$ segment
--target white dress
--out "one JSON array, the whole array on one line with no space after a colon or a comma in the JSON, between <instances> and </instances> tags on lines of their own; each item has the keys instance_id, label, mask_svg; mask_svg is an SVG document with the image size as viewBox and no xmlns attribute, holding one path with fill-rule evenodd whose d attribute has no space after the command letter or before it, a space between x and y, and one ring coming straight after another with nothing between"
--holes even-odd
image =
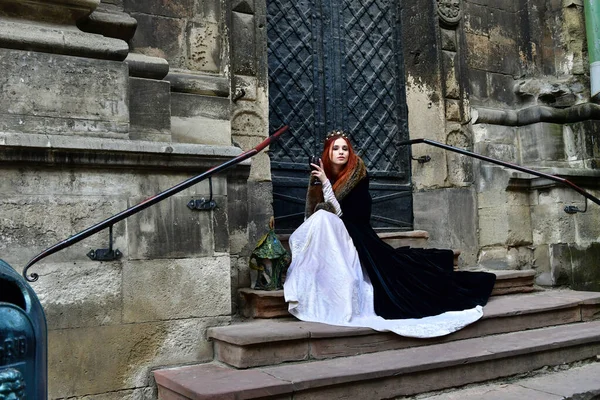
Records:
<instances>
[{"instance_id":1,"label":"white dress","mask_svg":"<svg viewBox=\"0 0 600 400\"><path fill-rule=\"evenodd\" d=\"M285 299L289 304L289 312L300 320L349 327L368 327L378 331L390 331L402 336L421 338L428 338L446 335L456 331L480 319L484 314L481 306L462 311L450 311L434 316L412 319L387 320L375 315L373 288L366 273L361 266L357 251L342 221L337 215L320 209L304 222L291 236L289 240L292 256L292 262L288 270L284 288Z\"/></svg>"}]
</instances>

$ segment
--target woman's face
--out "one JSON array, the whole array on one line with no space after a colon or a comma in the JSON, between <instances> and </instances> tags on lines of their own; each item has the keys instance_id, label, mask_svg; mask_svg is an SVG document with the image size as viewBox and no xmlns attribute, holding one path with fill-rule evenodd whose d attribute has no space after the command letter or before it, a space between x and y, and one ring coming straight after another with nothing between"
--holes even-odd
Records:
<instances>
[{"instance_id":1,"label":"woman's face","mask_svg":"<svg viewBox=\"0 0 600 400\"><path fill-rule=\"evenodd\" d=\"M330 160L332 164L341 166L344 165L348 162L349 153L349 149L346 140L342 138L337 138L332 146L330 156Z\"/></svg>"}]
</instances>

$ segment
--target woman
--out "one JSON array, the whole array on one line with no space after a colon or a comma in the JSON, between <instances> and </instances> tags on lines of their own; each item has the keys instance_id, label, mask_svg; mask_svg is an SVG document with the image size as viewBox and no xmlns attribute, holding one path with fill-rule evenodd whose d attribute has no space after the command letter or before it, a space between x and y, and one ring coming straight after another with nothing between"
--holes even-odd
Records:
<instances>
[{"instance_id":1,"label":"woman","mask_svg":"<svg viewBox=\"0 0 600 400\"><path fill-rule=\"evenodd\" d=\"M479 319L483 314L482 308L487 302L495 282L495 275L482 272L457 272L453 270L453 255L452 250L393 248L380 239L370 225L371 199L368 191L369 181L365 165L355 153L346 135L341 130L327 135L319 165L313 164L306 205L306 220L290 237L292 260L284 286L285 297L291 314L302 320L346 326L363 326L382 331L391 331L406 336L427 338L449 334ZM321 185L315 185L314 180L320 181Z\"/></svg>"}]
</instances>

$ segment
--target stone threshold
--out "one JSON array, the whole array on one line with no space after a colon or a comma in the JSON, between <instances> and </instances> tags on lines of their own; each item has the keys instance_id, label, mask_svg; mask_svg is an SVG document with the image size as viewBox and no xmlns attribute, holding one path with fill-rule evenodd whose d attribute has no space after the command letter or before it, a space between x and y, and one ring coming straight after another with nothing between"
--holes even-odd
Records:
<instances>
[{"instance_id":1,"label":"stone threshold","mask_svg":"<svg viewBox=\"0 0 600 400\"><path fill-rule=\"evenodd\" d=\"M600 317L600 293L564 290L549 290L536 293L493 297L484 308L484 315L481 320L455 333L444 337L429 339L406 338L389 332L377 332L369 328L353 328L299 321L295 319L263 320L248 321L228 326L209 328L208 337L214 341L215 358L219 361L238 368L247 368L265 365L274 365L286 362L312 360L350 356L375 352L463 340L478 337L587 321Z\"/></svg>"},{"instance_id":2,"label":"stone threshold","mask_svg":"<svg viewBox=\"0 0 600 400\"><path fill-rule=\"evenodd\" d=\"M410 395L427 392L514 375L550 365L556 365L595 357L600 351L600 320L462 340L453 342L326 360L259 368L248 370L236 370L212 363L207 364L154 371L160 398L177 399L305 399L379 399Z\"/></svg>"}]
</instances>

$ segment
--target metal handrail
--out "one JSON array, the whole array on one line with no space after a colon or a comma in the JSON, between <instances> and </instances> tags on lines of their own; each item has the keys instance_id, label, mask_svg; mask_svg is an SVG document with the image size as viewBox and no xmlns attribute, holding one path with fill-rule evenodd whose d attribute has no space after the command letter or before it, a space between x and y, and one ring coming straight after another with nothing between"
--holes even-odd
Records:
<instances>
[{"instance_id":1,"label":"metal handrail","mask_svg":"<svg viewBox=\"0 0 600 400\"><path fill-rule=\"evenodd\" d=\"M398 146L412 145L414 144L423 143L461 154L465 155L509 168L536 176L546 178L553 181L561 183L576 191L586 198L599 205L600 205L600 199L594 196L565 178L537 171L526 167L502 161L475 153L459 148L448 145L436 141L420 138L397 143ZM565 211L568 212L568 207L565 207ZM573 210L571 207L569 210Z\"/></svg>"},{"instance_id":2,"label":"metal handrail","mask_svg":"<svg viewBox=\"0 0 600 400\"><path fill-rule=\"evenodd\" d=\"M286 125L278 129L277 131L255 147L220 165L212 168L199 175L188 179L117 214L78 233L46 249L31 259L24 268L22 273L25 279L30 282L34 282L39 279L39 275L35 273L28 274L29 268L39 261L84 239L104 229L109 228L116 223L133 215L161 201L194 185L207 178L255 155L279 138L279 136L290 128Z\"/></svg>"}]
</instances>

